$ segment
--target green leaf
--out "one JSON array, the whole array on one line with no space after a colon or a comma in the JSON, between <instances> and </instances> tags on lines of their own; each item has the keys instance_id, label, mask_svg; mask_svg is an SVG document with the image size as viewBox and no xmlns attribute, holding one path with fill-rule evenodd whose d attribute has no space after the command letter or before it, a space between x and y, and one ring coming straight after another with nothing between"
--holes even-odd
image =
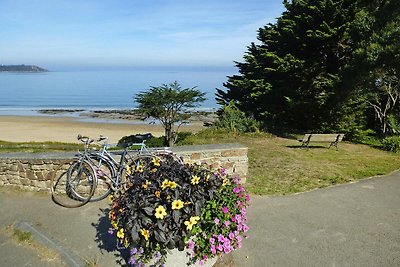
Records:
<instances>
[{"instance_id":1,"label":"green leaf","mask_svg":"<svg viewBox=\"0 0 400 267\"><path fill-rule=\"evenodd\" d=\"M159 229L155 229L154 233L155 239L159 242L164 244L167 243L168 240L165 233Z\"/></svg>"},{"instance_id":2,"label":"green leaf","mask_svg":"<svg viewBox=\"0 0 400 267\"><path fill-rule=\"evenodd\" d=\"M154 208L150 207L146 207L141 210L145 211L143 212L150 216L152 216L154 213Z\"/></svg>"}]
</instances>

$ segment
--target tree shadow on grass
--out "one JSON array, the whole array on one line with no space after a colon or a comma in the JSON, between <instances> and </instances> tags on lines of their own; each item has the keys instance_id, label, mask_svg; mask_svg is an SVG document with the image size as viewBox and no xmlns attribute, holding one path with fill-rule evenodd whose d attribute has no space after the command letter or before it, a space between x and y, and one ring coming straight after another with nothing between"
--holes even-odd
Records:
<instances>
[{"instance_id":1,"label":"tree shadow on grass","mask_svg":"<svg viewBox=\"0 0 400 267\"><path fill-rule=\"evenodd\" d=\"M111 233L109 229L112 229L108 215L110 209L100 209L99 218L97 222L91 224L96 230L96 236L95 240L102 253L105 252L110 253L114 253L115 259L117 264L121 266L128 266L128 261L130 257L129 249L126 248L119 244L116 237L115 232Z\"/></svg>"}]
</instances>

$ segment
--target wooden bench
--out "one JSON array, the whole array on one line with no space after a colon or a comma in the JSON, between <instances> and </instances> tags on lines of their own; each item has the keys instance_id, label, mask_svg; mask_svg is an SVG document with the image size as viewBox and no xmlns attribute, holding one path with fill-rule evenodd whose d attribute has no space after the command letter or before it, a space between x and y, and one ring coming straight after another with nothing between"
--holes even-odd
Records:
<instances>
[{"instance_id":1,"label":"wooden bench","mask_svg":"<svg viewBox=\"0 0 400 267\"><path fill-rule=\"evenodd\" d=\"M330 144L329 148L333 146L335 146L337 150L338 148L338 143L343 140L344 134L305 134L303 138L298 140L300 142L302 142L302 147L308 148L310 142L330 142Z\"/></svg>"}]
</instances>

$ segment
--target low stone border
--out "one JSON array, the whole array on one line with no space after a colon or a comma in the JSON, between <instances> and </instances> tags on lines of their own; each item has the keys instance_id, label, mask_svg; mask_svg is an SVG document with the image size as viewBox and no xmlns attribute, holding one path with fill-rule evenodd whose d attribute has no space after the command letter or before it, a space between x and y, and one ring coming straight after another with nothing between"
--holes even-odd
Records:
<instances>
[{"instance_id":1,"label":"low stone border","mask_svg":"<svg viewBox=\"0 0 400 267\"><path fill-rule=\"evenodd\" d=\"M49 191L50 185L50 180L54 172L61 163L66 159L72 158L75 153L56 153L0 153L0 186L33 191ZM227 169L228 173L240 175L244 184L248 171L248 159L247 155L248 151L247 147L240 144L218 144L216 145L182 146L172 148L173 152L183 157L185 162L192 163L199 163L204 162L214 167L220 166Z\"/></svg>"}]
</instances>

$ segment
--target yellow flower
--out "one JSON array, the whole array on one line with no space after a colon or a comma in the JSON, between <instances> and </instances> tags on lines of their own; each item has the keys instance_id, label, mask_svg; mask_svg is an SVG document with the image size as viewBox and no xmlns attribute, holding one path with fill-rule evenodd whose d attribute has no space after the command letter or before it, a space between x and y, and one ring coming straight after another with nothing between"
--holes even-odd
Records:
<instances>
[{"instance_id":1,"label":"yellow flower","mask_svg":"<svg viewBox=\"0 0 400 267\"><path fill-rule=\"evenodd\" d=\"M147 189L151 183L151 181L150 183L147 179L146 181L143 185L142 183L142 188L145 189Z\"/></svg>"},{"instance_id":2,"label":"yellow flower","mask_svg":"<svg viewBox=\"0 0 400 267\"><path fill-rule=\"evenodd\" d=\"M162 184L161 187L163 190L164 190L170 186L169 182L170 183L171 182L167 179L165 179Z\"/></svg>"},{"instance_id":3,"label":"yellow flower","mask_svg":"<svg viewBox=\"0 0 400 267\"><path fill-rule=\"evenodd\" d=\"M135 171L141 173L145 170L144 169L143 165L139 165L137 166Z\"/></svg>"},{"instance_id":4,"label":"yellow flower","mask_svg":"<svg viewBox=\"0 0 400 267\"><path fill-rule=\"evenodd\" d=\"M114 201L114 196L113 195L109 195L109 197L108 198L111 203Z\"/></svg>"},{"instance_id":5,"label":"yellow flower","mask_svg":"<svg viewBox=\"0 0 400 267\"><path fill-rule=\"evenodd\" d=\"M152 173L153 173L157 172L157 168L154 168L149 171Z\"/></svg>"},{"instance_id":6,"label":"yellow flower","mask_svg":"<svg viewBox=\"0 0 400 267\"><path fill-rule=\"evenodd\" d=\"M198 216L192 216L189 221L185 221L184 223L186 226L187 230L190 230L191 231L193 226L196 224L197 224L198 220L200 220L200 217Z\"/></svg>"},{"instance_id":7,"label":"yellow flower","mask_svg":"<svg viewBox=\"0 0 400 267\"><path fill-rule=\"evenodd\" d=\"M159 191L157 191L154 193L157 198L160 198L161 194L161 192Z\"/></svg>"},{"instance_id":8,"label":"yellow flower","mask_svg":"<svg viewBox=\"0 0 400 267\"><path fill-rule=\"evenodd\" d=\"M115 220L116 216L116 214L114 210L111 210L109 213L109 219L114 220Z\"/></svg>"},{"instance_id":9,"label":"yellow flower","mask_svg":"<svg viewBox=\"0 0 400 267\"><path fill-rule=\"evenodd\" d=\"M118 226L116 221L113 221L112 220L111 225L114 229L118 229Z\"/></svg>"},{"instance_id":10,"label":"yellow flower","mask_svg":"<svg viewBox=\"0 0 400 267\"><path fill-rule=\"evenodd\" d=\"M191 231L194 224L192 221L185 221L184 223L186 226L187 230L190 230Z\"/></svg>"},{"instance_id":11,"label":"yellow flower","mask_svg":"<svg viewBox=\"0 0 400 267\"><path fill-rule=\"evenodd\" d=\"M198 176L194 175L193 177L192 175L191 183L194 185L198 184L200 180L200 178Z\"/></svg>"},{"instance_id":12,"label":"yellow flower","mask_svg":"<svg viewBox=\"0 0 400 267\"><path fill-rule=\"evenodd\" d=\"M225 178L223 180L223 184L222 185L224 186L228 184L229 184L229 180Z\"/></svg>"},{"instance_id":13,"label":"yellow flower","mask_svg":"<svg viewBox=\"0 0 400 267\"><path fill-rule=\"evenodd\" d=\"M150 235L149 231L145 229L141 229L141 235L145 238L146 242L148 240Z\"/></svg>"},{"instance_id":14,"label":"yellow flower","mask_svg":"<svg viewBox=\"0 0 400 267\"><path fill-rule=\"evenodd\" d=\"M124 230L122 227L117 233L117 237L121 239L125 238L124 237Z\"/></svg>"},{"instance_id":15,"label":"yellow flower","mask_svg":"<svg viewBox=\"0 0 400 267\"><path fill-rule=\"evenodd\" d=\"M194 224L196 224L198 220L199 222L200 218L199 216L192 216L190 219L190 221L194 222Z\"/></svg>"},{"instance_id":16,"label":"yellow flower","mask_svg":"<svg viewBox=\"0 0 400 267\"><path fill-rule=\"evenodd\" d=\"M129 175L131 174L131 170L132 171L130 166L128 164L126 167L126 174Z\"/></svg>"},{"instance_id":17,"label":"yellow flower","mask_svg":"<svg viewBox=\"0 0 400 267\"><path fill-rule=\"evenodd\" d=\"M175 189L177 187L177 183L172 181L169 181L169 186L171 189Z\"/></svg>"},{"instance_id":18,"label":"yellow flower","mask_svg":"<svg viewBox=\"0 0 400 267\"><path fill-rule=\"evenodd\" d=\"M172 203L172 209L178 210L182 208L183 208L184 204L184 202L180 200L174 200Z\"/></svg>"},{"instance_id":19,"label":"yellow flower","mask_svg":"<svg viewBox=\"0 0 400 267\"><path fill-rule=\"evenodd\" d=\"M154 165L155 166L160 166L160 159L156 157L155 156L152 160L152 162Z\"/></svg>"},{"instance_id":20,"label":"yellow flower","mask_svg":"<svg viewBox=\"0 0 400 267\"><path fill-rule=\"evenodd\" d=\"M164 207L160 205L160 206L157 207L155 211L155 217L158 219L163 219L166 214L167 216L167 214Z\"/></svg>"},{"instance_id":21,"label":"yellow flower","mask_svg":"<svg viewBox=\"0 0 400 267\"><path fill-rule=\"evenodd\" d=\"M208 182L210 178L210 177L209 173L205 179L206 182Z\"/></svg>"}]
</instances>

